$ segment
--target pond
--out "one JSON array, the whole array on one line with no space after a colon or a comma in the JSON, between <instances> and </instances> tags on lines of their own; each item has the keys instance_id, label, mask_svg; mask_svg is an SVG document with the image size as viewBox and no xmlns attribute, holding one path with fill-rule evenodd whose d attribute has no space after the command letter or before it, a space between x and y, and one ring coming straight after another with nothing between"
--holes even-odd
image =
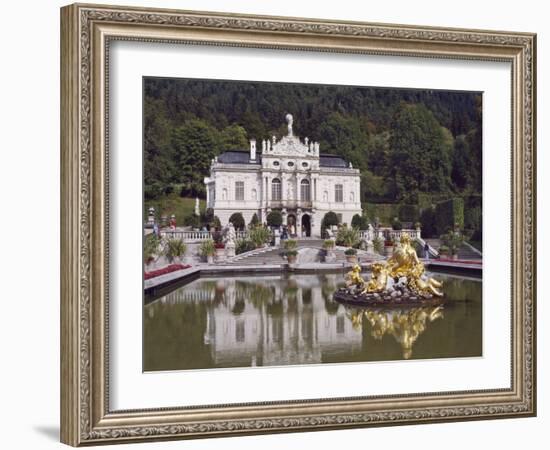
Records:
<instances>
[{"instance_id":1,"label":"pond","mask_svg":"<svg viewBox=\"0 0 550 450\"><path fill-rule=\"evenodd\" d=\"M343 283L343 275L339 274L299 275L282 274L261 276L257 275L211 279L199 278L159 298L146 298L143 319L143 370L149 371L264 366L461 357L482 356L482 284L480 279L438 274L432 275L443 281L446 302L444 306L363 308L346 306L332 300L332 295Z\"/></svg>"}]
</instances>

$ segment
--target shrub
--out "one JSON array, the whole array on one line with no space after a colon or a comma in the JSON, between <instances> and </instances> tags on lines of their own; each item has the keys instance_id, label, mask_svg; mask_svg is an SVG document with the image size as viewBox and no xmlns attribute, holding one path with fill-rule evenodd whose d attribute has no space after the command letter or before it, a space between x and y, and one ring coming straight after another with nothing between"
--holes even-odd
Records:
<instances>
[{"instance_id":1,"label":"shrub","mask_svg":"<svg viewBox=\"0 0 550 450\"><path fill-rule=\"evenodd\" d=\"M252 228L256 227L259 223L259 219L256 213L254 213L249 224L249 227Z\"/></svg>"},{"instance_id":2,"label":"shrub","mask_svg":"<svg viewBox=\"0 0 550 450\"><path fill-rule=\"evenodd\" d=\"M204 257L213 256L216 254L215 245L214 241L210 239L209 239L202 241L199 247L199 254Z\"/></svg>"},{"instance_id":3,"label":"shrub","mask_svg":"<svg viewBox=\"0 0 550 450\"><path fill-rule=\"evenodd\" d=\"M377 237L373 239L373 249L376 253L380 254L383 254L384 250L384 241L382 238L378 237Z\"/></svg>"},{"instance_id":4,"label":"shrub","mask_svg":"<svg viewBox=\"0 0 550 450\"><path fill-rule=\"evenodd\" d=\"M229 222L233 224L233 225L236 230L244 230L245 226L245 223L243 215L239 212L236 212L231 215L229 219Z\"/></svg>"},{"instance_id":5,"label":"shrub","mask_svg":"<svg viewBox=\"0 0 550 450\"><path fill-rule=\"evenodd\" d=\"M447 247L451 254L457 254L458 250L463 243L465 237L461 233L452 231L447 233L440 236L440 239L445 247Z\"/></svg>"},{"instance_id":6,"label":"shrub","mask_svg":"<svg viewBox=\"0 0 550 450\"><path fill-rule=\"evenodd\" d=\"M207 208L202 215L202 217L201 219L203 224L212 224L212 223L214 219L214 212L213 208Z\"/></svg>"},{"instance_id":7,"label":"shrub","mask_svg":"<svg viewBox=\"0 0 550 450\"><path fill-rule=\"evenodd\" d=\"M194 228L199 228L200 226L200 217L193 214L190 215L186 216L183 219L183 224L186 226L190 226Z\"/></svg>"},{"instance_id":8,"label":"shrub","mask_svg":"<svg viewBox=\"0 0 550 450\"><path fill-rule=\"evenodd\" d=\"M338 231L336 238L336 242L340 245L343 245L347 247L353 247L358 245L360 241L359 230L356 228L349 228L346 226L342 226Z\"/></svg>"},{"instance_id":9,"label":"shrub","mask_svg":"<svg viewBox=\"0 0 550 450\"><path fill-rule=\"evenodd\" d=\"M217 229L216 230L212 232L212 237L215 243L215 244L219 244L223 242L223 233Z\"/></svg>"},{"instance_id":10,"label":"shrub","mask_svg":"<svg viewBox=\"0 0 550 450\"><path fill-rule=\"evenodd\" d=\"M441 245L439 248L439 253L443 255L448 255L449 253L449 247L448 247L445 245Z\"/></svg>"},{"instance_id":11,"label":"shrub","mask_svg":"<svg viewBox=\"0 0 550 450\"><path fill-rule=\"evenodd\" d=\"M144 262L148 264L158 253L158 247L159 249L160 239L156 234L152 233L145 236L144 241L143 248L143 252Z\"/></svg>"},{"instance_id":12,"label":"shrub","mask_svg":"<svg viewBox=\"0 0 550 450\"><path fill-rule=\"evenodd\" d=\"M402 224L400 220L396 217L395 217L392 222L392 229L395 230L402 230Z\"/></svg>"},{"instance_id":13,"label":"shrub","mask_svg":"<svg viewBox=\"0 0 550 450\"><path fill-rule=\"evenodd\" d=\"M333 226L335 226L339 224L338 216L334 212L330 211L325 214L325 215L322 220L321 225L321 232L323 236L325 234L325 230Z\"/></svg>"},{"instance_id":14,"label":"shrub","mask_svg":"<svg viewBox=\"0 0 550 450\"><path fill-rule=\"evenodd\" d=\"M285 253L287 257L292 257L297 256L298 252L297 250L287 250Z\"/></svg>"},{"instance_id":15,"label":"shrub","mask_svg":"<svg viewBox=\"0 0 550 450\"><path fill-rule=\"evenodd\" d=\"M361 215L357 214L355 214L352 218L351 225L353 228L362 229L363 220Z\"/></svg>"},{"instance_id":16,"label":"shrub","mask_svg":"<svg viewBox=\"0 0 550 450\"><path fill-rule=\"evenodd\" d=\"M187 250L187 246L182 240L178 239L168 239L165 246L164 251L165 256L167 257L169 261L173 261L176 258L184 256Z\"/></svg>"},{"instance_id":17,"label":"shrub","mask_svg":"<svg viewBox=\"0 0 550 450\"><path fill-rule=\"evenodd\" d=\"M323 248L326 249L330 249L334 248L335 244L335 241L331 239L328 239L323 242Z\"/></svg>"},{"instance_id":18,"label":"shrub","mask_svg":"<svg viewBox=\"0 0 550 450\"><path fill-rule=\"evenodd\" d=\"M296 249L297 245L297 241L292 239L287 239L289 240L285 240L283 246L285 250L292 250Z\"/></svg>"},{"instance_id":19,"label":"shrub","mask_svg":"<svg viewBox=\"0 0 550 450\"><path fill-rule=\"evenodd\" d=\"M217 229L221 229L221 222L218 216L215 216L213 217L212 226Z\"/></svg>"},{"instance_id":20,"label":"shrub","mask_svg":"<svg viewBox=\"0 0 550 450\"><path fill-rule=\"evenodd\" d=\"M454 198L438 203L435 210L435 216L436 232L440 234L444 233L448 229L453 229L457 226L461 231L464 227L464 200L459 197L454 197Z\"/></svg>"},{"instance_id":21,"label":"shrub","mask_svg":"<svg viewBox=\"0 0 550 450\"><path fill-rule=\"evenodd\" d=\"M235 250L236 250L236 254L239 254L254 250L255 250L256 246L255 245L251 240L247 239L239 239L236 241L236 245Z\"/></svg>"},{"instance_id":22,"label":"shrub","mask_svg":"<svg viewBox=\"0 0 550 450\"><path fill-rule=\"evenodd\" d=\"M266 243L270 241L271 237L271 233L269 229L263 226L257 226L253 228L248 232L248 237L250 241L252 241L256 248L263 246Z\"/></svg>"},{"instance_id":23,"label":"shrub","mask_svg":"<svg viewBox=\"0 0 550 450\"><path fill-rule=\"evenodd\" d=\"M433 237L437 235L435 220L435 211L433 207L430 207L423 210L420 219L423 237L429 238Z\"/></svg>"},{"instance_id":24,"label":"shrub","mask_svg":"<svg viewBox=\"0 0 550 450\"><path fill-rule=\"evenodd\" d=\"M414 222L418 221L419 217L419 211L417 205L408 204L403 204L399 208L398 216L400 221L405 222Z\"/></svg>"},{"instance_id":25,"label":"shrub","mask_svg":"<svg viewBox=\"0 0 550 450\"><path fill-rule=\"evenodd\" d=\"M268 226L275 227L280 227L282 224L283 219L282 214L281 212L277 210L272 210L267 216L266 221Z\"/></svg>"},{"instance_id":26,"label":"shrub","mask_svg":"<svg viewBox=\"0 0 550 450\"><path fill-rule=\"evenodd\" d=\"M353 256L357 254L357 250L353 248L349 248L345 250L344 254L347 256Z\"/></svg>"}]
</instances>

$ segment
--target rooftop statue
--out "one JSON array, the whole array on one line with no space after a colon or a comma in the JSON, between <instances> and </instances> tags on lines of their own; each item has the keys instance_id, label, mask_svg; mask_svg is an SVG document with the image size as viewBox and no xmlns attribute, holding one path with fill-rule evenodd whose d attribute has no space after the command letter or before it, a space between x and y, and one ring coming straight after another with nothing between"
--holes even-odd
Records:
<instances>
[{"instance_id":1,"label":"rooftop statue","mask_svg":"<svg viewBox=\"0 0 550 450\"><path fill-rule=\"evenodd\" d=\"M287 114L285 117L288 124L288 136L293 136L293 126L292 128L293 122L293 117L291 114Z\"/></svg>"},{"instance_id":2,"label":"rooftop statue","mask_svg":"<svg viewBox=\"0 0 550 450\"><path fill-rule=\"evenodd\" d=\"M424 264L420 262L415 250L411 244L411 237L405 233L400 237L400 244L389 259L385 262L376 262L371 266L372 274L369 280L365 281L360 274L362 268L358 265L354 265L351 270L346 276L346 287L336 292L334 296L335 300L358 304L373 304L396 303L402 304L413 303L424 303L429 300L443 297L442 282L426 275Z\"/></svg>"}]
</instances>

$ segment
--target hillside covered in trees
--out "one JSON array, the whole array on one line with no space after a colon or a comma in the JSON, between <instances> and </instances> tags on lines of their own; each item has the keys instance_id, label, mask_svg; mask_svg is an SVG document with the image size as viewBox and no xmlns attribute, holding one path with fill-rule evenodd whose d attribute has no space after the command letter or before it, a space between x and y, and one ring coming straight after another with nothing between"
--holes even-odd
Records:
<instances>
[{"instance_id":1,"label":"hillside covered in trees","mask_svg":"<svg viewBox=\"0 0 550 450\"><path fill-rule=\"evenodd\" d=\"M247 149L250 137L259 140L286 134L285 114L290 113L294 116L294 133L320 142L321 153L339 154L361 170L362 201L372 203L424 204L456 196L480 197L482 185L482 143L481 126L482 97L480 93L450 91L275 83L182 79L144 78L144 167L145 197L151 199L175 190L183 196L204 196L203 178L207 175L211 159L225 150Z\"/></svg>"}]
</instances>

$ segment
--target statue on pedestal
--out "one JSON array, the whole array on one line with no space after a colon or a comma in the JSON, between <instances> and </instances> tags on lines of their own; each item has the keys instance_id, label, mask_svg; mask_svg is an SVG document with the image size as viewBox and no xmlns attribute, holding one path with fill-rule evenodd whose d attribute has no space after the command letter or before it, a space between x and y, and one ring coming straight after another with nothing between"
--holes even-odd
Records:
<instances>
[{"instance_id":1,"label":"statue on pedestal","mask_svg":"<svg viewBox=\"0 0 550 450\"><path fill-rule=\"evenodd\" d=\"M366 281L360 276L361 268L357 263L346 276L346 287L336 292L334 296L335 300L359 304L408 303L422 303L428 300L443 297L442 283L426 275L424 266L419 260L415 250L412 246L410 236L404 233L401 237L399 246L388 261L374 263L371 267L372 272L370 280Z\"/></svg>"},{"instance_id":2,"label":"statue on pedestal","mask_svg":"<svg viewBox=\"0 0 550 450\"><path fill-rule=\"evenodd\" d=\"M224 234L225 253L227 258L235 256L235 250L236 234L235 229L231 221L226 228Z\"/></svg>"}]
</instances>

